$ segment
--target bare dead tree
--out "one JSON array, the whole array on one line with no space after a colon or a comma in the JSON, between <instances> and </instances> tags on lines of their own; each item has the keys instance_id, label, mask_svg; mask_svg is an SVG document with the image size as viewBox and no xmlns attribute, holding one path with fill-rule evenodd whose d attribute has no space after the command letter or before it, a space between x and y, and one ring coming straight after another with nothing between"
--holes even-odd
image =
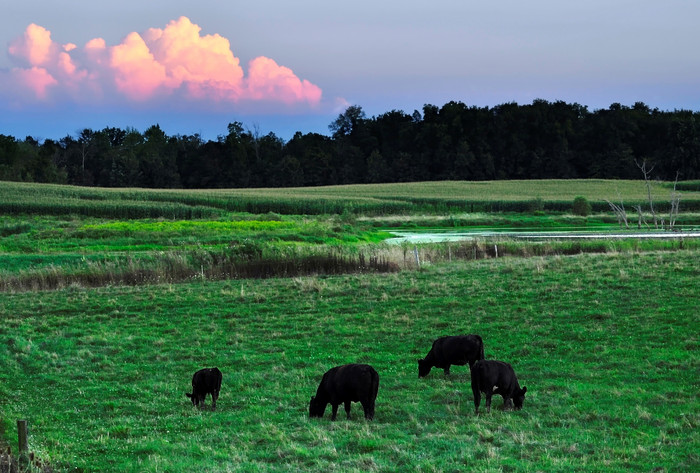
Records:
<instances>
[{"instance_id":1,"label":"bare dead tree","mask_svg":"<svg viewBox=\"0 0 700 473\"><path fill-rule=\"evenodd\" d=\"M647 167L646 160L643 160L641 164L635 159L635 163L640 170L642 171L644 178L647 190L648 200L651 213L654 221L654 225L657 230L658 228L658 218L653 205L653 201L651 193L651 183L650 176L655 166L651 166L648 170Z\"/></svg>"},{"instance_id":2,"label":"bare dead tree","mask_svg":"<svg viewBox=\"0 0 700 473\"><path fill-rule=\"evenodd\" d=\"M606 201L616 216L619 224L621 228L624 223L625 228L629 229L628 217L622 200L620 196L618 196L620 199L620 206L606 199Z\"/></svg>"},{"instance_id":3,"label":"bare dead tree","mask_svg":"<svg viewBox=\"0 0 700 473\"><path fill-rule=\"evenodd\" d=\"M637 211L638 217L638 229L641 229L643 224L648 227L649 226L643 214L641 205L637 205L633 208Z\"/></svg>"},{"instance_id":4,"label":"bare dead tree","mask_svg":"<svg viewBox=\"0 0 700 473\"><path fill-rule=\"evenodd\" d=\"M673 190L671 194L670 208L668 229L672 231L675 225L676 220L678 215L681 193L677 191L677 184L679 176L679 171L677 171L674 182Z\"/></svg>"}]
</instances>

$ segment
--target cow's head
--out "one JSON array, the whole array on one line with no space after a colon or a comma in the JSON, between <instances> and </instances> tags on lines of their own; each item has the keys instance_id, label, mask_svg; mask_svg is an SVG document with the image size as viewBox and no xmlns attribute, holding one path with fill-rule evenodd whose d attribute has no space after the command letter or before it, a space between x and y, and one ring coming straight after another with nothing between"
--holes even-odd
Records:
<instances>
[{"instance_id":1,"label":"cow's head","mask_svg":"<svg viewBox=\"0 0 700 473\"><path fill-rule=\"evenodd\" d=\"M190 398L193 405L196 406L201 402L203 403L203 399L200 399L200 396L196 395L192 393L186 393L186 396Z\"/></svg>"},{"instance_id":2,"label":"cow's head","mask_svg":"<svg viewBox=\"0 0 700 473\"><path fill-rule=\"evenodd\" d=\"M316 398L312 396L310 401L309 408L309 416L312 418L316 417L319 418L323 417L327 404L327 403L316 400Z\"/></svg>"},{"instance_id":3,"label":"cow's head","mask_svg":"<svg viewBox=\"0 0 700 473\"><path fill-rule=\"evenodd\" d=\"M522 389L518 390L514 393L513 400L514 407L516 410L520 410L522 408L524 401L527 388L524 386Z\"/></svg>"},{"instance_id":4,"label":"cow's head","mask_svg":"<svg viewBox=\"0 0 700 473\"><path fill-rule=\"evenodd\" d=\"M418 364L418 370L419 378L425 377L426 376L430 373L432 366L424 359L419 359L417 360Z\"/></svg>"}]
</instances>

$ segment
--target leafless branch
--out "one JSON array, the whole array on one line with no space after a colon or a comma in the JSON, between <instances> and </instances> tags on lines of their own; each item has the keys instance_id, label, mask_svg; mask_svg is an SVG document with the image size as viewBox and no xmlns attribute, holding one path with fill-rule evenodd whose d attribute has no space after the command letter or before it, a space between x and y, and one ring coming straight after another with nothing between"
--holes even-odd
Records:
<instances>
[{"instance_id":1,"label":"leafless branch","mask_svg":"<svg viewBox=\"0 0 700 473\"><path fill-rule=\"evenodd\" d=\"M641 229L643 224L648 227L649 226L643 214L642 210L641 205L637 205L633 208L637 211L638 217L638 229Z\"/></svg>"},{"instance_id":2,"label":"leafless branch","mask_svg":"<svg viewBox=\"0 0 700 473\"><path fill-rule=\"evenodd\" d=\"M612 210L615 214L619 224L621 228L624 223L625 229L629 229L628 219L627 214L622 201L620 197L620 206L608 200L606 200Z\"/></svg>"},{"instance_id":3,"label":"leafless branch","mask_svg":"<svg viewBox=\"0 0 700 473\"><path fill-rule=\"evenodd\" d=\"M644 178L647 190L648 200L650 208L651 213L654 220L654 225L657 230L658 228L658 218L653 205L653 201L651 193L651 183L650 176L655 166L651 166L648 170L646 160L643 160L641 164L635 159L635 163L640 170L642 171Z\"/></svg>"},{"instance_id":4,"label":"leafless branch","mask_svg":"<svg viewBox=\"0 0 700 473\"><path fill-rule=\"evenodd\" d=\"M679 205L681 197L681 193L677 191L677 184L679 176L679 171L677 171L674 182L673 190L671 194L670 210L669 217L669 224L668 229L672 231L675 225L679 210Z\"/></svg>"}]
</instances>

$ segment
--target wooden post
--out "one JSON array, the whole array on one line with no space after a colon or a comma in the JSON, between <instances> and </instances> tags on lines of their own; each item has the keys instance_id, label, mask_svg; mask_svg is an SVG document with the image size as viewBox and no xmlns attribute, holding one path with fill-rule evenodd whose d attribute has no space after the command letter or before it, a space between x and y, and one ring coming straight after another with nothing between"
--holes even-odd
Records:
<instances>
[{"instance_id":1,"label":"wooden post","mask_svg":"<svg viewBox=\"0 0 700 473\"><path fill-rule=\"evenodd\" d=\"M497 244L494 245L495 251L495 257L498 258L498 249Z\"/></svg>"},{"instance_id":2,"label":"wooden post","mask_svg":"<svg viewBox=\"0 0 700 473\"><path fill-rule=\"evenodd\" d=\"M420 263L419 256L417 248L417 246L414 246L414 254L417 266L420 267Z\"/></svg>"},{"instance_id":3,"label":"wooden post","mask_svg":"<svg viewBox=\"0 0 700 473\"><path fill-rule=\"evenodd\" d=\"M17 420L18 435L19 451L20 455L27 453L28 449L27 424L27 420Z\"/></svg>"},{"instance_id":4,"label":"wooden post","mask_svg":"<svg viewBox=\"0 0 700 473\"><path fill-rule=\"evenodd\" d=\"M19 452L18 456L19 470L22 471L30 465L30 457L28 449L27 420L17 420L18 436Z\"/></svg>"}]
</instances>

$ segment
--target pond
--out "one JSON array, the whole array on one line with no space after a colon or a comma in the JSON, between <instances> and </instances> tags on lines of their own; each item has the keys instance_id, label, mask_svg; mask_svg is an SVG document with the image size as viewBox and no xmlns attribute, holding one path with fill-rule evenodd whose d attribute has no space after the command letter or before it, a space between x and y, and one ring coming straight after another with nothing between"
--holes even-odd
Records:
<instances>
[{"instance_id":1,"label":"pond","mask_svg":"<svg viewBox=\"0 0 700 473\"><path fill-rule=\"evenodd\" d=\"M487 230L480 229L472 231L390 231L395 237L385 240L388 244L417 243L427 243L457 241L500 237L505 238L533 240L572 239L627 239L631 238L644 239L671 239L700 238L700 230L692 229L682 229L678 231L638 230L621 230L617 231L605 230L565 230L551 231L511 229Z\"/></svg>"}]
</instances>

